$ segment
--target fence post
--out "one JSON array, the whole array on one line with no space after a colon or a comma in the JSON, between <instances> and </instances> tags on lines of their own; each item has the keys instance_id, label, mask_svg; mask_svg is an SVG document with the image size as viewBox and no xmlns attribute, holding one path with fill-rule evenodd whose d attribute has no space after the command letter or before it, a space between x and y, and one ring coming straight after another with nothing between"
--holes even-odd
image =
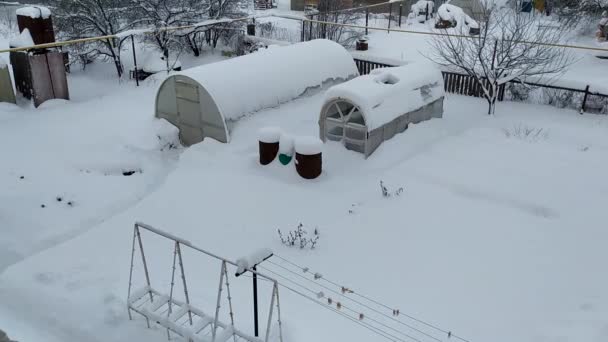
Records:
<instances>
[{"instance_id":1,"label":"fence post","mask_svg":"<svg viewBox=\"0 0 608 342\"><path fill-rule=\"evenodd\" d=\"M305 40L305 22L306 21L302 20L301 37L301 42L304 42Z\"/></svg>"},{"instance_id":2,"label":"fence post","mask_svg":"<svg viewBox=\"0 0 608 342\"><path fill-rule=\"evenodd\" d=\"M586 108L585 109L587 100L589 94L589 90L590 86L588 84L585 89L585 92L583 100L582 105L580 112L581 115L585 112Z\"/></svg>"},{"instance_id":3,"label":"fence post","mask_svg":"<svg viewBox=\"0 0 608 342\"><path fill-rule=\"evenodd\" d=\"M389 5L389 10L388 23L387 32L390 32L390 28L392 12L392 4L394 3L390 2Z\"/></svg>"},{"instance_id":4,"label":"fence post","mask_svg":"<svg viewBox=\"0 0 608 342\"><path fill-rule=\"evenodd\" d=\"M369 7L366 7L366 11L365 24L365 35L368 35L368 29L369 13Z\"/></svg>"},{"instance_id":5,"label":"fence post","mask_svg":"<svg viewBox=\"0 0 608 342\"><path fill-rule=\"evenodd\" d=\"M425 17L425 21L428 21L429 17L429 6L428 1L426 5Z\"/></svg>"},{"instance_id":6,"label":"fence post","mask_svg":"<svg viewBox=\"0 0 608 342\"><path fill-rule=\"evenodd\" d=\"M310 21L309 24L309 33L308 40L312 40L312 28L313 24L312 21ZM313 14L312 16L311 14L310 19L313 20L314 18Z\"/></svg>"},{"instance_id":7,"label":"fence post","mask_svg":"<svg viewBox=\"0 0 608 342\"><path fill-rule=\"evenodd\" d=\"M134 40L134 35L131 35L131 43L133 52L134 70L134 76L136 80L136 86L139 86L138 73L138 68L137 64L135 47Z\"/></svg>"},{"instance_id":8,"label":"fence post","mask_svg":"<svg viewBox=\"0 0 608 342\"><path fill-rule=\"evenodd\" d=\"M399 8L399 17L398 26L401 27L402 17L402 13L403 5L404 4L400 3Z\"/></svg>"}]
</instances>

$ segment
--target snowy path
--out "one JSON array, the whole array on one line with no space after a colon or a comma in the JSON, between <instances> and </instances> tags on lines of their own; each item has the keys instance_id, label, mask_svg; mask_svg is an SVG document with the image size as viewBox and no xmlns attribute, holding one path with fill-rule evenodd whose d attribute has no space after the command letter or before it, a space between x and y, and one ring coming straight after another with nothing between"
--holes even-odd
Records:
<instances>
[{"instance_id":1,"label":"snowy path","mask_svg":"<svg viewBox=\"0 0 608 342\"><path fill-rule=\"evenodd\" d=\"M133 90L128 98L117 92L110 95L100 94L98 98L88 94L89 98L76 94L73 102L53 101L45 103L41 109L22 110L7 104L0 104L2 109L0 132L0 153L3 157L3 165L1 169L0 185L4 190L0 196L2 219L5 230L0 241L0 272L8 266L30 255L58 244L79 234L135 204L161 184L177 159L177 151L160 148L164 142L154 135L141 135L141 132L159 130L160 126L149 116L151 104L141 105L136 96L150 96L154 91L153 85ZM76 90L83 86L77 77L70 86ZM135 172L130 176L123 176L124 172ZM105 82L102 89L113 86Z\"/></svg>"}]
</instances>

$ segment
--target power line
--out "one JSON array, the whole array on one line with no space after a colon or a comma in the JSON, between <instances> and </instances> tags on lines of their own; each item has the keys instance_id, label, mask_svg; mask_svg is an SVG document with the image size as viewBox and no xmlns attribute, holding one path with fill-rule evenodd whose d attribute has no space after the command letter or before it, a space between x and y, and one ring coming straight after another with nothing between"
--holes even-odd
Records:
<instances>
[{"instance_id":1,"label":"power line","mask_svg":"<svg viewBox=\"0 0 608 342\"><path fill-rule=\"evenodd\" d=\"M265 267L262 267L267 271L275 274L275 275L284 279L291 283L296 285L310 292L315 296L319 296L319 293L283 275ZM368 323L365 323L360 320L354 318L358 323L365 324L371 328L375 329L381 332L385 335L392 337L394 341L399 341L406 342L406 341L383 330ZM414 341L419 342L423 342L415 338L383 324L375 320L368 318L369 320L379 324L385 327L395 331ZM330 306L323 304L318 301L313 299L314 302L324 307L329 307L334 311L342 314L352 318L352 317L347 315L340 311ZM360 314L360 313L341 304L340 303L341 308L348 310L356 314ZM288 289L293 291L293 289L288 287L283 284L278 283Z\"/></svg>"},{"instance_id":2,"label":"power line","mask_svg":"<svg viewBox=\"0 0 608 342\"><path fill-rule=\"evenodd\" d=\"M337 310L330 306L324 305L313 298L307 295L284 284L280 284L280 286L286 289L307 299L312 302L340 315L352 321L357 324L358 324L371 331L385 338L394 342L402 341L403 340L391 338L391 335L386 335L380 330L368 324L365 324L358 320Z\"/></svg>"},{"instance_id":3,"label":"power line","mask_svg":"<svg viewBox=\"0 0 608 342\"><path fill-rule=\"evenodd\" d=\"M452 337L460 340L464 342L471 342L466 339L454 334L450 331L445 330L427 322L402 312L398 310L367 296L354 291L331 280L323 276L317 277L318 273L315 273L315 280L321 279L341 289L348 289L352 291L351 293L357 296L389 310L393 313L397 312L397 313L426 326L434 329L445 334L449 337ZM276 254L274 256L306 273L310 272L309 268L301 266L291 261ZM382 313L380 313L399 323L412 328L401 321ZM378 313L378 311L356 301L352 299L350 300ZM304 277L298 274L299 276L309 280L310 281L314 281L314 280ZM289 272L296 273L291 271Z\"/></svg>"},{"instance_id":4,"label":"power line","mask_svg":"<svg viewBox=\"0 0 608 342\"><path fill-rule=\"evenodd\" d=\"M441 340L417 328L407 324L392 317L383 313L378 310L371 307L361 302L351 298L346 297L344 294L334 290L324 285L320 284L309 278L303 276L283 266L268 260L268 262L273 264L297 276L315 284L323 288L347 299L372 311L406 327L415 331L438 342L442 342ZM346 289L345 287L341 287L342 289Z\"/></svg>"}]
</instances>

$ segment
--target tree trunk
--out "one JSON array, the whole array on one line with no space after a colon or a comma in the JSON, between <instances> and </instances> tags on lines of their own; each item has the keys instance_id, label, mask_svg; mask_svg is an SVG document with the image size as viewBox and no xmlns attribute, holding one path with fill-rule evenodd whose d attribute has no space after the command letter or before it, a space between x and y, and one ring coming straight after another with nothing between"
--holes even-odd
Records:
<instances>
[{"instance_id":1,"label":"tree trunk","mask_svg":"<svg viewBox=\"0 0 608 342\"><path fill-rule=\"evenodd\" d=\"M111 55L116 68L117 73L119 78L121 78L123 73L123 68L121 63L120 58L116 53L114 49L113 44L108 40L106 44Z\"/></svg>"},{"instance_id":2,"label":"tree trunk","mask_svg":"<svg viewBox=\"0 0 608 342\"><path fill-rule=\"evenodd\" d=\"M195 57L199 57L200 55L200 51L196 43L196 37L197 33L194 33L194 35L192 39L188 36L186 36L186 39Z\"/></svg>"},{"instance_id":3,"label":"tree trunk","mask_svg":"<svg viewBox=\"0 0 608 342\"><path fill-rule=\"evenodd\" d=\"M495 113L496 101L496 97L492 97L490 98L486 98L488 105L488 115L494 115Z\"/></svg>"}]
</instances>

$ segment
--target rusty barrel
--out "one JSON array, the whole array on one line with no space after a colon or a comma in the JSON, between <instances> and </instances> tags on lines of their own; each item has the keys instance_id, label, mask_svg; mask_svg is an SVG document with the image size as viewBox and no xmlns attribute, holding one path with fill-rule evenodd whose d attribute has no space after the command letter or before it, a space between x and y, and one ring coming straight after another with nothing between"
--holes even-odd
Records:
<instances>
[{"instance_id":1,"label":"rusty barrel","mask_svg":"<svg viewBox=\"0 0 608 342\"><path fill-rule=\"evenodd\" d=\"M279 151L279 142L281 135L281 130L276 127L265 127L260 129L258 133L259 153L259 158L260 164L265 165L270 164L276 157Z\"/></svg>"},{"instance_id":2,"label":"rusty barrel","mask_svg":"<svg viewBox=\"0 0 608 342\"><path fill-rule=\"evenodd\" d=\"M295 160L296 170L301 177L307 179L314 179L320 176L322 172L322 147L323 143L316 137L300 137L295 140Z\"/></svg>"}]
</instances>

